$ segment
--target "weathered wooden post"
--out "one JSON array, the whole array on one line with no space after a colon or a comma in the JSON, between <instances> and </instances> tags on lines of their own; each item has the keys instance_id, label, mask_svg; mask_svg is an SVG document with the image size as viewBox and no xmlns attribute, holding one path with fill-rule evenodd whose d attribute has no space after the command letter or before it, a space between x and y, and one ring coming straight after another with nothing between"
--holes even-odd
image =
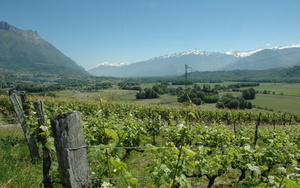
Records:
<instances>
[{"instance_id":1,"label":"weathered wooden post","mask_svg":"<svg viewBox=\"0 0 300 188\"><path fill-rule=\"evenodd\" d=\"M38 135L38 140L42 143L43 151L43 183L45 188L51 188L53 187L53 183L52 178L50 173L51 163L51 150L46 145L47 141L47 137L44 135L40 135L39 137ZM38 121L40 128L39 132L42 133L46 131L40 127L45 126L46 126L45 114L44 113L43 102L40 100L34 102L34 106L36 110L38 119Z\"/></svg>"},{"instance_id":2,"label":"weathered wooden post","mask_svg":"<svg viewBox=\"0 0 300 188\"><path fill-rule=\"evenodd\" d=\"M51 118L51 126L53 134L57 157L59 165L59 170L63 187L73 187L71 188L80 187L91 187L91 176L90 169L87 156L86 146L83 133L83 129L81 125L81 116L79 112L71 112L59 115Z\"/></svg>"},{"instance_id":3,"label":"weathered wooden post","mask_svg":"<svg viewBox=\"0 0 300 188\"><path fill-rule=\"evenodd\" d=\"M33 136L34 135L29 134L28 130L30 129L29 125L25 125L26 117L22 108L17 98L16 94L12 94L9 96L14 108L18 118L21 124L21 126L23 130L30 152L31 157L33 161L33 162L38 159L39 159L39 153L37 145L35 140Z\"/></svg>"}]
</instances>

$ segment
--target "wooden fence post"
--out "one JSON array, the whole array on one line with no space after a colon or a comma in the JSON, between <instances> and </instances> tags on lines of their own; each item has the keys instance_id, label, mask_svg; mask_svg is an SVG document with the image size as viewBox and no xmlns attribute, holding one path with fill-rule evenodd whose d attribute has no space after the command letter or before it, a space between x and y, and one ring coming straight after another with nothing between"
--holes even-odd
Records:
<instances>
[{"instance_id":1,"label":"wooden fence post","mask_svg":"<svg viewBox=\"0 0 300 188\"><path fill-rule=\"evenodd\" d=\"M37 145L35 140L33 136L34 135L32 135L28 133L28 129L30 129L29 125L25 125L26 117L22 108L17 98L16 94L12 94L9 96L14 108L18 118L21 124L25 137L27 141L27 144L29 148L31 157L34 163L38 158L39 160L39 153Z\"/></svg>"},{"instance_id":2,"label":"wooden fence post","mask_svg":"<svg viewBox=\"0 0 300 188\"><path fill-rule=\"evenodd\" d=\"M83 129L81 125L81 116L79 112L70 112L68 113L59 115L51 118L51 126L53 134L57 157L59 166L59 170L63 187L91 187L91 176L90 169L87 156L86 146L83 133Z\"/></svg>"},{"instance_id":3,"label":"wooden fence post","mask_svg":"<svg viewBox=\"0 0 300 188\"><path fill-rule=\"evenodd\" d=\"M53 188L53 183L52 178L50 173L51 163L51 149L46 146L47 140L47 139L46 135L40 135L39 137L38 135L38 140L42 143L43 151L43 183L45 188ZM46 126L45 114L44 113L43 102L40 100L34 102L34 106L36 110L38 118L39 118L38 122L40 127L42 126ZM41 133L45 132L45 130L40 128L39 132Z\"/></svg>"}]
</instances>

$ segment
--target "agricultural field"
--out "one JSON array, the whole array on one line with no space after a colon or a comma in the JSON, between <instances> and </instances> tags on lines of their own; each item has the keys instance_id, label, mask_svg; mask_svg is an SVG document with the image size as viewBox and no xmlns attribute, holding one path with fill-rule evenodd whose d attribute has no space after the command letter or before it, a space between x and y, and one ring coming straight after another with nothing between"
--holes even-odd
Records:
<instances>
[{"instance_id":1,"label":"agricultural field","mask_svg":"<svg viewBox=\"0 0 300 188\"><path fill-rule=\"evenodd\" d=\"M271 109L275 111L279 111L293 113L300 113L300 97L296 96L275 95L268 95L262 94L258 94L257 93L256 98L252 103L257 106L264 108L266 108Z\"/></svg>"},{"instance_id":2,"label":"agricultural field","mask_svg":"<svg viewBox=\"0 0 300 188\"><path fill-rule=\"evenodd\" d=\"M291 96L300 97L300 83L291 84L287 83L261 83L259 87L256 89L259 91L263 91L265 90L275 94Z\"/></svg>"},{"instance_id":3,"label":"agricultural field","mask_svg":"<svg viewBox=\"0 0 300 188\"><path fill-rule=\"evenodd\" d=\"M252 87L258 92L255 99L250 101L257 107L263 109L285 112L290 113L300 113L300 83L293 84L285 83L260 83L260 85L256 87ZM114 101L130 103L143 104L150 104L175 105L182 106L182 104L177 102L177 96L173 95L165 94L160 96L160 98L152 99L136 99L135 95L139 91L129 90L123 90L119 88L115 86L111 88L104 90L100 90L97 92L81 92L77 90L68 90L53 92L60 98L71 98L85 100L99 100L99 97L109 101ZM220 83L196 83L201 86L204 84L208 85L213 88L216 85L222 85L227 86L231 84L235 84L239 82L224 82ZM220 96L221 95L229 93L237 97L243 95L239 92L225 91L219 91ZM214 108L216 104L203 104L197 107L201 108ZM141 84L142 89L151 87L155 85L155 83ZM183 85L175 86L170 85L169 88L186 87ZM243 89L247 89L251 87L240 88ZM266 94L262 93L266 92Z\"/></svg>"},{"instance_id":4,"label":"agricultural field","mask_svg":"<svg viewBox=\"0 0 300 188\"><path fill-rule=\"evenodd\" d=\"M254 87L254 90L255 89L260 92L260 93L256 95L256 99L252 101L253 104L260 107L274 110L275 111L279 111L293 113L300 113L300 84L298 83L294 84L280 83L261 83L259 87ZM267 94L263 94L264 91L270 92Z\"/></svg>"},{"instance_id":5,"label":"agricultural field","mask_svg":"<svg viewBox=\"0 0 300 188\"><path fill-rule=\"evenodd\" d=\"M51 175L56 183L55 186L60 187L60 180L49 120L52 116L72 111L80 111L92 177L93 186L136 187L300 187L299 155L300 143L300 115L257 110L240 110L200 109L194 106L184 107L149 104L136 104L103 100L86 100L71 98L29 97L27 103L29 107L27 124L31 126L31 130L37 137L39 128L33 102L41 98L44 102L47 122L46 127L42 127L47 137L47 145L52 148L53 164L51 168ZM1 154L0 161L14 167L0 166L0 173L6 176L0 176L0 187L38 187L42 186L41 161L31 165L29 152L26 154L26 145L22 136L22 130L18 128L11 131L0 131ZM13 113L7 96L0 96L0 105L5 109L6 113ZM27 175L17 177L15 171L22 172ZM24 173L30 169L31 173Z\"/></svg>"}]
</instances>

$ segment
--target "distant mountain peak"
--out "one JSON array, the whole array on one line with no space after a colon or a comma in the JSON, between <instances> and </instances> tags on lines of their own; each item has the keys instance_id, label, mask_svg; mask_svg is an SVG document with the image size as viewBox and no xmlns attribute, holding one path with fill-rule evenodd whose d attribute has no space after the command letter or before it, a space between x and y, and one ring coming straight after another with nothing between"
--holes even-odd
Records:
<instances>
[{"instance_id":1,"label":"distant mountain peak","mask_svg":"<svg viewBox=\"0 0 300 188\"><path fill-rule=\"evenodd\" d=\"M217 52L210 52L199 49L195 49L194 50L183 52L178 54L182 55L180 56L187 55L192 55L190 54L195 55L203 55L207 56L215 53Z\"/></svg>"},{"instance_id":2,"label":"distant mountain peak","mask_svg":"<svg viewBox=\"0 0 300 188\"><path fill-rule=\"evenodd\" d=\"M0 30L5 30L9 31L13 26L10 25L6 22L1 21L0 24Z\"/></svg>"},{"instance_id":3,"label":"distant mountain peak","mask_svg":"<svg viewBox=\"0 0 300 188\"><path fill-rule=\"evenodd\" d=\"M300 46L300 44L292 44L294 45L282 46L276 46L268 48L262 48L250 51L241 51L233 50L226 52L227 55L231 55L236 57L240 57L240 58L249 56L253 55L253 54L263 50L269 49L272 50L280 50L290 48L299 48Z\"/></svg>"},{"instance_id":4,"label":"distant mountain peak","mask_svg":"<svg viewBox=\"0 0 300 188\"><path fill-rule=\"evenodd\" d=\"M8 22L1 21L0 24L0 30L3 30L8 31L21 37L26 40L34 42L44 42L44 41L36 31L28 30L22 30L15 27L7 23Z\"/></svg>"},{"instance_id":5,"label":"distant mountain peak","mask_svg":"<svg viewBox=\"0 0 300 188\"><path fill-rule=\"evenodd\" d=\"M172 54L168 54L163 56L160 56L152 59L162 59L176 57L184 56L189 55L202 55L206 56L217 53L218 52L210 52L199 49L195 49L193 50L182 52Z\"/></svg>"},{"instance_id":6,"label":"distant mountain peak","mask_svg":"<svg viewBox=\"0 0 300 188\"><path fill-rule=\"evenodd\" d=\"M282 46L276 46L268 49L277 49L282 50L280 49L294 48L300 48L300 44L292 44L294 45Z\"/></svg>"},{"instance_id":7,"label":"distant mountain peak","mask_svg":"<svg viewBox=\"0 0 300 188\"><path fill-rule=\"evenodd\" d=\"M247 51L242 51L232 50L225 53L225 54L230 55L241 58L244 57L251 56L251 55L260 51L264 49L255 49L257 50Z\"/></svg>"},{"instance_id":8,"label":"distant mountain peak","mask_svg":"<svg viewBox=\"0 0 300 188\"><path fill-rule=\"evenodd\" d=\"M98 67L103 66L107 66L118 67L125 66L131 64L130 62L122 62L116 63L105 62L101 63L97 65L90 68L86 69L87 71L98 68Z\"/></svg>"},{"instance_id":9,"label":"distant mountain peak","mask_svg":"<svg viewBox=\"0 0 300 188\"><path fill-rule=\"evenodd\" d=\"M126 66L120 66L124 64L114 64L106 62L99 65L88 70L91 74L101 76L128 77L140 77L163 76L174 76L184 74L184 67L186 63L193 68L193 71L206 71L229 70L234 70L238 69L243 70L247 69L250 70L259 70L282 67L290 67L300 64L300 44L294 44L294 45L264 48L244 52L240 51L230 51L225 53L217 52L210 52L199 49L196 49L184 52L176 53L168 55L160 56L144 61L137 62Z\"/></svg>"},{"instance_id":10,"label":"distant mountain peak","mask_svg":"<svg viewBox=\"0 0 300 188\"><path fill-rule=\"evenodd\" d=\"M72 75L72 74L80 76L89 75L83 68L77 65L77 63L65 55L51 44L41 38L37 32L30 30L22 30L15 27L7 23L2 21L0 24L0 44L6 44L0 46L0 68L9 71L13 71L16 73L37 74L35 73L43 74L64 75Z\"/></svg>"}]
</instances>

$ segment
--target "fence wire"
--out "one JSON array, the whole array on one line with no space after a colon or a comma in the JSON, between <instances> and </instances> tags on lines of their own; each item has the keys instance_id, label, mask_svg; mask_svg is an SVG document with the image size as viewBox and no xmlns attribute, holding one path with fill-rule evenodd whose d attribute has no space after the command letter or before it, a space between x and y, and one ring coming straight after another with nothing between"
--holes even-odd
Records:
<instances>
[{"instance_id":1,"label":"fence wire","mask_svg":"<svg viewBox=\"0 0 300 188\"><path fill-rule=\"evenodd\" d=\"M100 182L98 181L109 180L117 180L124 179L124 177L112 177L110 178L92 178L92 181L96 181ZM145 179L156 178L159 176L139 176L135 177L125 177L127 179Z\"/></svg>"},{"instance_id":2,"label":"fence wire","mask_svg":"<svg viewBox=\"0 0 300 188\"><path fill-rule=\"evenodd\" d=\"M123 147L121 147L101 145L83 145L85 146L70 148L65 148L66 150L71 151L75 151L81 149L92 148L111 149L119 149L138 150L151 150L170 149L180 149L180 147L168 147L144 146ZM126 179L148 179L157 178L160 176L133 176L131 177L110 177L104 178L92 177L92 183L95 185L99 184L99 186L102 185L103 182L108 181L120 180L125 178ZM221 147L213 147L199 146L197 147L191 147L188 149L226 149L236 147L245 147L243 146ZM258 147L261 148L267 149L271 148L284 149L289 149L295 147L297 148L297 146L293 145L289 146L280 146ZM251 149L255 149L255 145L254 147L251 147Z\"/></svg>"},{"instance_id":3,"label":"fence wire","mask_svg":"<svg viewBox=\"0 0 300 188\"><path fill-rule=\"evenodd\" d=\"M145 149L150 150L167 149L180 149L180 147L159 147L153 146L155 147L147 146L142 146L124 147L99 145L86 145L84 146L72 148L65 148L66 150L71 151L75 151L80 149L89 148L95 148L112 149L120 149L137 150L141 149L139 150ZM211 147L203 146L199 146L197 147L190 147L187 149L226 149L236 147L246 147L244 146L223 147ZM292 146L277 146L261 147L258 148L270 149L269 148L285 149L294 147L298 147L294 145L290 145ZM251 149L256 147L254 146L255 147L251 147Z\"/></svg>"}]
</instances>

